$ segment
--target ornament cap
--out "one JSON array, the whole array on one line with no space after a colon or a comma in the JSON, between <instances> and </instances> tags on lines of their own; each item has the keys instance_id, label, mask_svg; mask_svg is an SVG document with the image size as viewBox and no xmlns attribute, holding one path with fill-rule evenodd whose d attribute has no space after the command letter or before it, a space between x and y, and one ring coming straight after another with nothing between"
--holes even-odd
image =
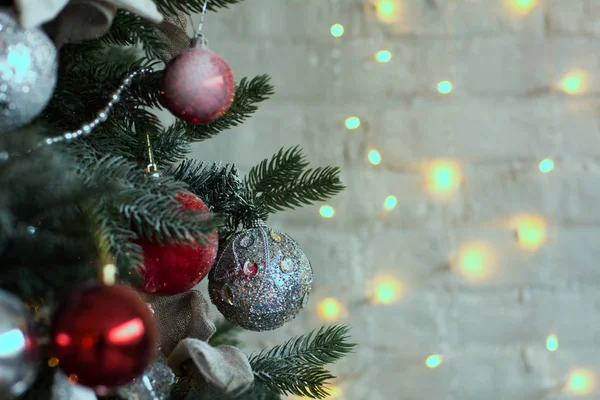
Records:
<instances>
[{"instance_id":1,"label":"ornament cap","mask_svg":"<svg viewBox=\"0 0 600 400\"><path fill-rule=\"evenodd\" d=\"M204 35L200 34L190 40L190 48L208 48L208 41Z\"/></svg>"},{"instance_id":2,"label":"ornament cap","mask_svg":"<svg viewBox=\"0 0 600 400\"><path fill-rule=\"evenodd\" d=\"M261 218L254 220L249 224L248 228L256 228L260 227L263 228L267 228L267 225Z\"/></svg>"}]
</instances>

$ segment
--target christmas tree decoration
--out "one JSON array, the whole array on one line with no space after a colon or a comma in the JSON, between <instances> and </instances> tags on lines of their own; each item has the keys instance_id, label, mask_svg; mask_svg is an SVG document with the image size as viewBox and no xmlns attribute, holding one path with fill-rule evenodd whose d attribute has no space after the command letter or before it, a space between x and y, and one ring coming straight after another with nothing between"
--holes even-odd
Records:
<instances>
[{"instance_id":1,"label":"christmas tree decoration","mask_svg":"<svg viewBox=\"0 0 600 400\"><path fill-rule=\"evenodd\" d=\"M39 115L51 99L57 80L57 51L51 40L39 29L24 30L19 25L13 12L3 7L0 11L0 131L11 130L26 125Z\"/></svg>"},{"instance_id":2,"label":"christmas tree decoration","mask_svg":"<svg viewBox=\"0 0 600 400\"><path fill-rule=\"evenodd\" d=\"M161 93L164 105L178 118L192 124L206 123L214 121L223 115L230 107L234 99L235 85L233 74L228 64L218 55L206 47L206 43L201 37L193 40L190 48L184 51L170 61L165 68L164 75L162 81Z\"/></svg>"},{"instance_id":3,"label":"christmas tree decoration","mask_svg":"<svg viewBox=\"0 0 600 400\"><path fill-rule=\"evenodd\" d=\"M8 292L0 290L0 399L7 400L14 399L26 391L34 380L37 373L38 355L37 341L31 333L31 321L29 313L25 305L15 296Z\"/></svg>"},{"instance_id":4,"label":"christmas tree decoration","mask_svg":"<svg viewBox=\"0 0 600 400\"><path fill-rule=\"evenodd\" d=\"M168 400L172 386L175 382L175 375L167 363L167 359L160 351L157 359L151 364L141 376L137 378L131 383L117 390L118 395L124 399L129 400Z\"/></svg>"},{"instance_id":5,"label":"christmas tree decoration","mask_svg":"<svg viewBox=\"0 0 600 400\"><path fill-rule=\"evenodd\" d=\"M45 24L45 27L53 37L57 44L96 38L107 32L111 26L118 9L123 9L147 19L155 23L160 23L163 17L153 0L19 0L15 0L15 6L18 12L20 25L27 29L38 28Z\"/></svg>"},{"instance_id":6,"label":"christmas tree decoration","mask_svg":"<svg viewBox=\"0 0 600 400\"><path fill-rule=\"evenodd\" d=\"M229 321L249 330L258 331L272 330L282 326L293 319L303 307L309 298L313 275L309 260L294 240L286 234L274 231L261 224L235 235L226 245L209 276L209 291L212 302Z\"/></svg>"},{"instance_id":7,"label":"christmas tree decoration","mask_svg":"<svg viewBox=\"0 0 600 400\"><path fill-rule=\"evenodd\" d=\"M56 311L51 328L51 354L59 360L59 366L71 381L93 388L98 394L107 394L109 389L129 383L140 375L154 358L156 350L156 329L152 313L136 292L127 287L118 285L109 286L101 285L92 285L79 288L69 295Z\"/></svg>"},{"instance_id":8,"label":"christmas tree decoration","mask_svg":"<svg viewBox=\"0 0 600 400\"><path fill-rule=\"evenodd\" d=\"M184 292L192 288L202 280L209 272L215 261L218 247L218 233L216 230L207 236L208 242L204 243L197 242L171 245L163 245L145 240L136 241L142 246L144 257L144 264L138 268L143 280L142 290L150 294L159 295L172 295ZM177 197L183 209L194 210L206 214L209 210L205 203L198 197L191 193L181 192Z\"/></svg>"}]
</instances>

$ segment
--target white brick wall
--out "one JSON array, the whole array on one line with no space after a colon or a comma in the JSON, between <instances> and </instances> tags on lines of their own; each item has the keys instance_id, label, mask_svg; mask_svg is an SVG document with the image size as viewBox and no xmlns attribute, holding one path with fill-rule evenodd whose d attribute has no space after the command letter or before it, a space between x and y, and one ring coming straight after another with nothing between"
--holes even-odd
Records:
<instances>
[{"instance_id":1,"label":"white brick wall","mask_svg":"<svg viewBox=\"0 0 600 400\"><path fill-rule=\"evenodd\" d=\"M396 25L380 24L360 0L250 0L207 18L206 27L211 48L228 60L238 78L265 73L272 75L277 93L248 123L198 146L195 155L203 159L236 162L244 171L281 148L301 144L313 163L341 165L348 190L330 203L337 209L334 220L321 219L317 206L278 215L270 223L290 233L302 245L315 267L314 298L298 319L276 332L247 335L251 348L270 345L321 324L315 308L321 297L334 296L349 309L342 321L354 325L354 339L360 344L357 353L335 367L345 400L531 400L575 398L570 392L557 390L573 368L588 368L600 378L600 174L600 0L538 0L539 6L523 16L508 9L504 0L398 0L403 11ZM485 281L471 282L444 266L461 245L468 240L483 240L496 252L495 274ZM446 205L435 200L423 187L420 164L436 158L450 158L460 162L465 179L461 188ZM549 224L549 242L536 252L521 250L506 222L517 213L543 214ZM363 303L368 282L379 273L393 273L407 288L398 304L384 306ZM573 67L589 72L589 92L578 97L550 90ZM388 65L371 62L374 52L388 48L394 56ZM398 207L383 216L381 203L389 193L398 196ZM555 158L556 169L544 177L536 165L545 157ZM423 362L432 353L443 354L446 361L437 369L428 369ZM379 148L384 162L375 168L365 160L369 148ZM436 93L436 82L447 79L454 83L454 91L445 97ZM545 350L546 336L555 331L561 344L556 354ZM343 128L344 118L353 115L361 117L362 127L351 132ZM332 23L343 23L347 32L336 40L328 33ZM600 399L600 390L589 397Z\"/></svg>"}]
</instances>

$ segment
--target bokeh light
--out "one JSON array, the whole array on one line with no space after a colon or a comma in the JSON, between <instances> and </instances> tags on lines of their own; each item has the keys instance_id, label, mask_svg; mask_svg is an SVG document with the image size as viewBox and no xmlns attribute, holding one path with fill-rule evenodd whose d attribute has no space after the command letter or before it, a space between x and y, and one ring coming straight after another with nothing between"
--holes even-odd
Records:
<instances>
[{"instance_id":1,"label":"bokeh light","mask_svg":"<svg viewBox=\"0 0 600 400\"><path fill-rule=\"evenodd\" d=\"M397 206L398 200L396 197L397 196L389 195L384 201L384 209L387 211L389 211L393 209Z\"/></svg>"},{"instance_id":2,"label":"bokeh light","mask_svg":"<svg viewBox=\"0 0 600 400\"><path fill-rule=\"evenodd\" d=\"M472 242L464 245L459 249L458 256L458 264L460 271L465 278L473 280L485 279L491 275L494 260L493 253L489 245L482 242Z\"/></svg>"},{"instance_id":3,"label":"bokeh light","mask_svg":"<svg viewBox=\"0 0 600 400\"><path fill-rule=\"evenodd\" d=\"M438 92L442 94L447 94L451 92L453 88L453 86L451 82L446 80L438 83L437 88Z\"/></svg>"},{"instance_id":4,"label":"bokeh light","mask_svg":"<svg viewBox=\"0 0 600 400\"><path fill-rule=\"evenodd\" d=\"M374 279L371 291L371 299L374 303L383 304L391 304L397 302L401 297L403 289L403 284L393 276L389 275L380 275Z\"/></svg>"},{"instance_id":5,"label":"bokeh light","mask_svg":"<svg viewBox=\"0 0 600 400\"><path fill-rule=\"evenodd\" d=\"M350 116L352 117L348 117L345 121L345 124L346 128L351 130L356 129L360 126L360 120L359 118L355 116Z\"/></svg>"},{"instance_id":6,"label":"bokeh light","mask_svg":"<svg viewBox=\"0 0 600 400\"><path fill-rule=\"evenodd\" d=\"M509 8L514 12L518 14L523 15L529 14L538 3L538 0L505 0Z\"/></svg>"},{"instance_id":7,"label":"bokeh light","mask_svg":"<svg viewBox=\"0 0 600 400\"><path fill-rule=\"evenodd\" d=\"M549 335L546 340L546 348L549 350L547 351L553 352L557 350L558 348L558 340L556 336L556 335L551 334L553 335Z\"/></svg>"},{"instance_id":8,"label":"bokeh light","mask_svg":"<svg viewBox=\"0 0 600 400\"><path fill-rule=\"evenodd\" d=\"M321 206L319 211L321 216L324 218L333 218L335 215L335 210L332 206L326 205L322 205L324 206Z\"/></svg>"},{"instance_id":9,"label":"bokeh light","mask_svg":"<svg viewBox=\"0 0 600 400\"><path fill-rule=\"evenodd\" d=\"M326 398L329 400L337 399L341 399L343 392L342 388L336 385L331 385L327 387L328 394L330 395Z\"/></svg>"},{"instance_id":10,"label":"bokeh light","mask_svg":"<svg viewBox=\"0 0 600 400\"><path fill-rule=\"evenodd\" d=\"M443 361L443 357L442 356L437 354L433 354L428 357L425 362L428 368L432 368L430 369L436 368L441 365Z\"/></svg>"},{"instance_id":11,"label":"bokeh light","mask_svg":"<svg viewBox=\"0 0 600 400\"><path fill-rule=\"evenodd\" d=\"M461 176L462 176L459 165L455 161L439 160L431 163L427 169L427 178L429 190L434 194L447 195L454 193L461 183Z\"/></svg>"},{"instance_id":12,"label":"bokeh light","mask_svg":"<svg viewBox=\"0 0 600 400\"><path fill-rule=\"evenodd\" d=\"M546 241L547 237L546 232L546 222L542 217L535 215L522 215L514 218L512 224L517 233L518 242L522 248L530 250L535 250L542 246Z\"/></svg>"},{"instance_id":13,"label":"bokeh light","mask_svg":"<svg viewBox=\"0 0 600 400\"><path fill-rule=\"evenodd\" d=\"M335 321L339 320L344 313L345 308L339 301L333 298L326 298L317 303L317 310L319 315L323 320L328 321Z\"/></svg>"},{"instance_id":14,"label":"bokeh light","mask_svg":"<svg viewBox=\"0 0 600 400\"><path fill-rule=\"evenodd\" d=\"M393 23L398 22L399 18L400 10L400 5L399 0L377 0L375 3L377 17L380 22L387 23Z\"/></svg>"},{"instance_id":15,"label":"bokeh light","mask_svg":"<svg viewBox=\"0 0 600 400\"><path fill-rule=\"evenodd\" d=\"M596 387L595 377L591 370L580 368L574 370L569 374L568 381L566 387L571 392L581 395L588 395L594 392Z\"/></svg>"},{"instance_id":16,"label":"bokeh light","mask_svg":"<svg viewBox=\"0 0 600 400\"><path fill-rule=\"evenodd\" d=\"M553 170L554 168L554 164L553 160L547 158L547 159L542 160L539 164L539 168L542 173L547 173Z\"/></svg>"},{"instance_id":17,"label":"bokeh light","mask_svg":"<svg viewBox=\"0 0 600 400\"><path fill-rule=\"evenodd\" d=\"M572 95L576 95L585 93L588 89L589 85L588 78L588 73L584 71L580 70L573 70L568 72L559 83L559 88L568 94Z\"/></svg>"},{"instance_id":18,"label":"bokeh light","mask_svg":"<svg viewBox=\"0 0 600 400\"><path fill-rule=\"evenodd\" d=\"M375 57L377 61L382 63L386 63L390 61L392 57L391 52L390 52L386 50L382 50L378 52L377 52Z\"/></svg>"},{"instance_id":19,"label":"bokeh light","mask_svg":"<svg viewBox=\"0 0 600 400\"><path fill-rule=\"evenodd\" d=\"M344 33L344 28L342 24L337 23L333 25L332 24L330 31L332 36L337 37L341 37Z\"/></svg>"},{"instance_id":20,"label":"bokeh light","mask_svg":"<svg viewBox=\"0 0 600 400\"><path fill-rule=\"evenodd\" d=\"M374 165L378 165L381 163L382 159L381 155L380 154L377 150L370 150L368 154L368 158L370 163Z\"/></svg>"},{"instance_id":21,"label":"bokeh light","mask_svg":"<svg viewBox=\"0 0 600 400\"><path fill-rule=\"evenodd\" d=\"M53 357L49 359L47 365L53 368L58 366L59 364L59 360L60 359Z\"/></svg>"}]
</instances>

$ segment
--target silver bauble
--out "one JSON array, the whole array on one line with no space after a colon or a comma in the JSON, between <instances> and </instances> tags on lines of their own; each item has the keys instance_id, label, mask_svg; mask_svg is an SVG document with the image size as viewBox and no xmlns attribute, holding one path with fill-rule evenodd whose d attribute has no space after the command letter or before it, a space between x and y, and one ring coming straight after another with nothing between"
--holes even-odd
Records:
<instances>
[{"instance_id":1,"label":"silver bauble","mask_svg":"<svg viewBox=\"0 0 600 400\"><path fill-rule=\"evenodd\" d=\"M209 274L209 292L212 301L227 320L248 330L261 331L276 329L295 318L308 299L310 293L313 276L309 260L294 240L286 234L274 231L263 225L259 225L236 234L225 246Z\"/></svg>"},{"instance_id":2,"label":"silver bauble","mask_svg":"<svg viewBox=\"0 0 600 400\"><path fill-rule=\"evenodd\" d=\"M7 131L26 125L39 115L51 99L57 80L57 52L53 43L41 29L34 29L24 30L20 27L14 14L6 8L0 8L0 131Z\"/></svg>"},{"instance_id":3,"label":"silver bauble","mask_svg":"<svg viewBox=\"0 0 600 400\"><path fill-rule=\"evenodd\" d=\"M30 314L21 300L8 292L0 290L0 399L7 400L15 398L27 390L36 376L39 359L36 343L31 334L31 323Z\"/></svg>"},{"instance_id":4,"label":"silver bauble","mask_svg":"<svg viewBox=\"0 0 600 400\"><path fill-rule=\"evenodd\" d=\"M136 379L131 383L118 389L118 395L124 399L131 400L168 400L172 387L175 382L175 375L167 363L166 357L159 350L159 355L155 361L147 368L143 375Z\"/></svg>"}]
</instances>

